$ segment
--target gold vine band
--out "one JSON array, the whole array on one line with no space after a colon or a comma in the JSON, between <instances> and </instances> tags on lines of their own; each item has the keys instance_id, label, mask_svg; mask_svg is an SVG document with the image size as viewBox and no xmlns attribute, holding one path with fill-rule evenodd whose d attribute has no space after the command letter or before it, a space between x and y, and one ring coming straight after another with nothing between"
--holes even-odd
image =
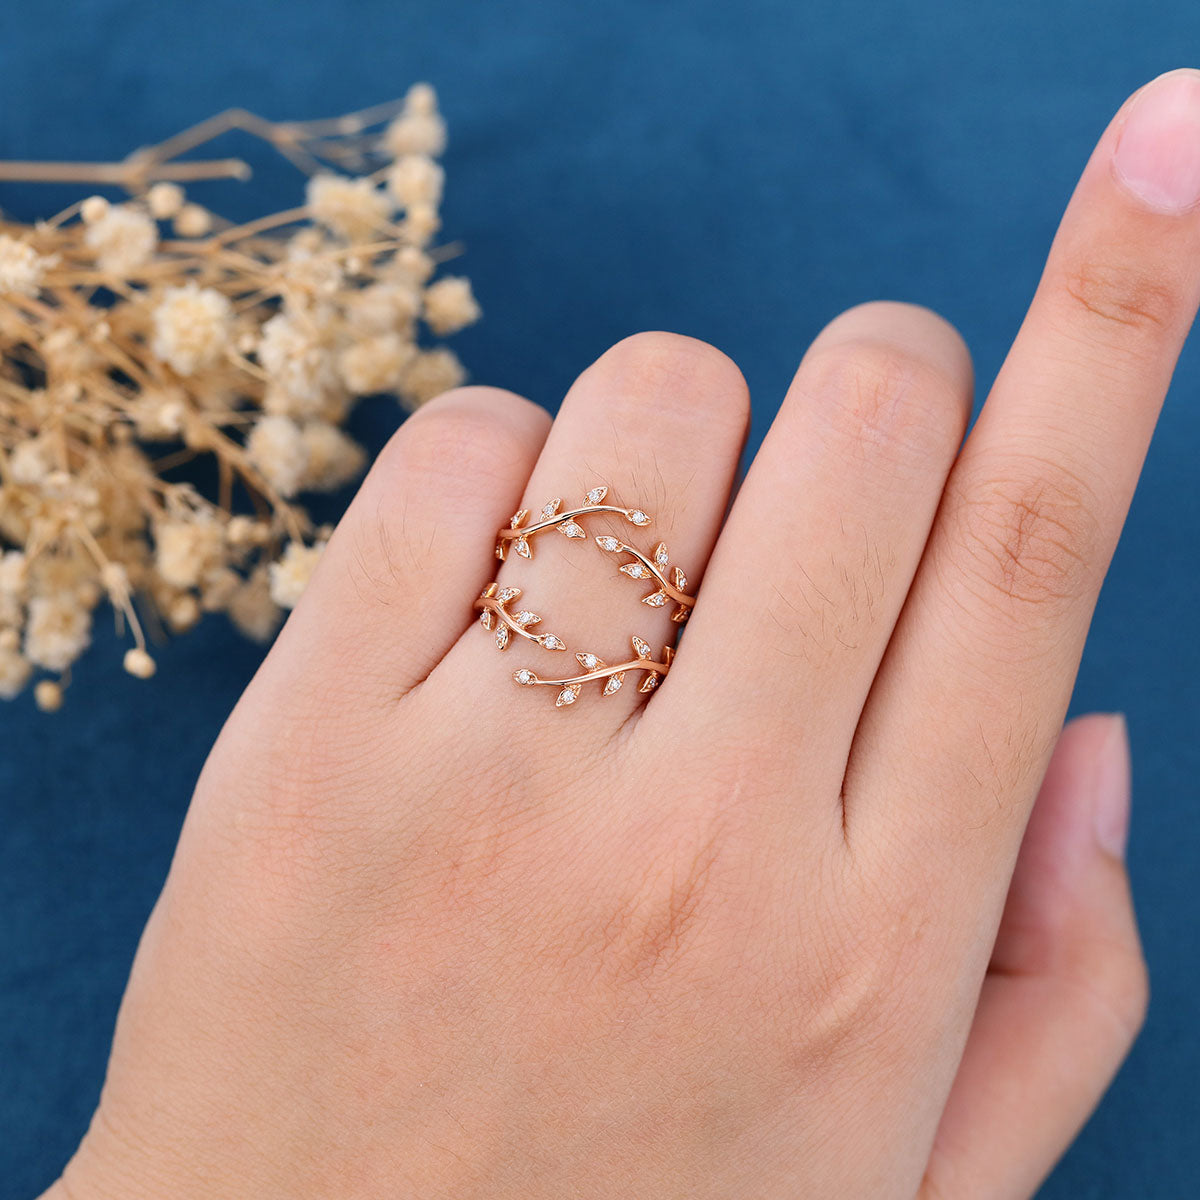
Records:
<instances>
[{"instance_id":1,"label":"gold vine band","mask_svg":"<svg viewBox=\"0 0 1200 1200\"><path fill-rule=\"evenodd\" d=\"M497 536L496 557L505 561L510 546L521 557L533 559L533 539L545 530L556 529L569 539L584 539L587 535L580 521L590 515L601 513L618 514L634 526L643 527L651 523L651 517L641 509L603 504L609 490L602 484L587 492L584 505L563 511L561 498L552 499L542 509L541 517L532 524L526 524L531 510L523 508L512 517L509 527L501 530ZM620 565L620 571L636 581L653 581L654 590L641 598L649 607L664 607L673 601L672 620L681 623L687 620L696 598L688 594L686 573L678 566L671 567L667 546L661 541L649 555L611 535L597 535L594 542L605 552L630 556L631 560Z\"/></svg>"},{"instance_id":2,"label":"gold vine band","mask_svg":"<svg viewBox=\"0 0 1200 1200\"><path fill-rule=\"evenodd\" d=\"M635 634L629 641L635 657L611 665L592 652L575 652L582 673L546 679L525 666L512 672L513 681L522 686L548 686L557 689L556 708L573 705L587 682L603 682L602 696L611 696L621 689L628 672L641 672L644 677L636 691L650 693L668 672L674 655L674 647L666 646L657 661L649 645ZM563 511L560 497L546 503L537 522L527 523L531 511L523 508L497 536L496 557L504 561L510 547L522 558L533 559L533 539L545 530L556 529L569 539L585 539L587 535L580 521L598 512L619 514L631 524L640 527L651 524L651 517L641 509L604 504L609 489L604 484L589 490L581 506ZM696 599L687 593L687 578L681 567L671 565L666 545L661 541L649 555L611 535L597 535L594 542L606 553L630 556L618 569L633 580L652 581L653 591L641 598L643 603L657 609L673 602L672 620L681 625L689 615ZM493 634L497 648L503 652L518 639L524 639L550 651L567 651L566 643L555 634L538 631L542 616L527 608L510 608L522 595L521 588L489 582L475 602L483 629Z\"/></svg>"}]
</instances>

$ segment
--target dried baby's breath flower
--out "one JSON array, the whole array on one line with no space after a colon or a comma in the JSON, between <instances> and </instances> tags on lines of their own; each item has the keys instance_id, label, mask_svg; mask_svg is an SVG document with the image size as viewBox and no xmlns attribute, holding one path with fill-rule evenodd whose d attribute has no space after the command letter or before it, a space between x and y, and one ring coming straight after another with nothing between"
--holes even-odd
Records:
<instances>
[{"instance_id":1,"label":"dried baby's breath flower","mask_svg":"<svg viewBox=\"0 0 1200 1200\"><path fill-rule=\"evenodd\" d=\"M96 252L97 264L101 271L116 276L127 276L135 272L149 261L156 247L158 237L154 223L146 212L128 205L109 207L103 215L89 225L84 239L87 246Z\"/></svg>"},{"instance_id":2,"label":"dried baby's breath flower","mask_svg":"<svg viewBox=\"0 0 1200 1200\"><path fill-rule=\"evenodd\" d=\"M328 121L275 124L236 109L113 164L0 164L0 179L72 179L126 188L123 202L91 194L51 219L26 225L0 219L0 697L12 697L32 682L38 706L50 712L62 704L65 674L90 643L94 609L106 599L132 642L122 660L129 674L147 679L156 671L144 629L179 632L192 628L206 612L222 611L250 637L269 639L307 580L330 530L315 528L296 496L339 489L360 475L367 455L341 426L360 395L391 390L409 408L462 381L463 366L435 339L476 319L479 310L465 279L434 280L439 266L454 251L434 244L445 175L435 159L446 143L433 89L418 84L403 101ZM238 226L224 220L188 193L197 180L247 176L244 162L180 157L234 127L262 137L310 176L303 205ZM212 486L177 473L195 459L213 463Z\"/></svg>"},{"instance_id":3,"label":"dried baby's breath flower","mask_svg":"<svg viewBox=\"0 0 1200 1200\"><path fill-rule=\"evenodd\" d=\"M413 343L406 341L397 333L384 333L363 339L348 346L339 356L338 369L342 380L351 391L366 394L389 391L398 387L404 371L417 352Z\"/></svg>"},{"instance_id":4,"label":"dried baby's breath flower","mask_svg":"<svg viewBox=\"0 0 1200 1200\"><path fill-rule=\"evenodd\" d=\"M156 664L147 651L139 647L133 647L126 651L123 660L124 669L130 674L138 678L148 679L156 672Z\"/></svg>"},{"instance_id":5,"label":"dried baby's breath flower","mask_svg":"<svg viewBox=\"0 0 1200 1200\"><path fill-rule=\"evenodd\" d=\"M359 476L365 464L365 454L361 447L335 425L322 421L311 421L302 427L301 434L306 454L306 463L301 484L302 489L323 492L335 491Z\"/></svg>"},{"instance_id":6,"label":"dried baby's breath flower","mask_svg":"<svg viewBox=\"0 0 1200 1200\"><path fill-rule=\"evenodd\" d=\"M389 192L398 205L405 207L416 205L436 205L440 203L444 181L444 169L426 154L407 154L397 160L387 174L386 179Z\"/></svg>"},{"instance_id":7,"label":"dried baby's breath flower","mask_svg":"<svg viewBox=\"0 0 1200 1200\"><path fill-rule=\"evenodd\" d=\"M287 416L269 415L258 421L247 440L246 446L248 458L280 496L290 498L299 491L308 463L308 452L299 426Z\"/></svg>"},{"instance_id":8,"label":"dried baby's breath flower","mask_svg":"<svg viewBox=\"0 0 1200 1200\"><path fill-rule=\"evenodd\" d=\"M233 310L228 297L213 288L200 288L192 281L183 286L167 289L153 311L154 336L153 351L179 375L193 375L199 367L211 366L219 360L229 341Z\"/></svg>"},{"instance_id":9,"label":"dried baby's breath flower","mask_svg":"<svg viewBox=\"0 0 1200 1200\"><path fill-rule=\"evenodd\" d=\"M401 384L401 391L414 405L420 405L445 391L460 385L465 378L465 371L456 355L448 349L439 348L429 351L419 352L405 372Z\"/></svg>"},{"instance_id":10,"label":"dried baby's breath flower","mask_svg":"<svg viewBox=\"0 0 1200 1200\"><path fill-rule=\"evenodd\" d=\"M269 593L272 601L282 609L291 609L295 607L314 570L324 548L324 542L309 545L293 542L287 546L282 557L269 568L270 576Z\"/></svg>"},{"instance_id":11,"label":"dried baby's breath flower","mask_svg":"<svg viewBox=\"0 0 1200 1200\"><path fill-rule=\"evenodd\" d=\"M5 234L0 234L0 294L11 293L27 296L35 296L40 288L46 271L52 264L51 260L39 254L26 242Z\"/></svg>"},{"instance_id":12,"label":"dried baby's breath flower","mask_svg":"<svg viewBox=\"0 0 1200 1200\"><path fill-rule=\"evenodd\" d=\"M152 216L158 220L165 220L176 216L182 210L185 199L184 190L178 184L164 181L153 185L146 194L147 206Z\"/></svg>"},{"instance_id":13,"label":"dried baby's breath flower","mask_svg":"<svg viewBox=\"0 0 1200 1200\"><path fill-rule=\"evenodd\" d=\"M462 277L446 277L431 284L424 292L424 314L426 322L434 332L443 335L453 333L477 321L481 315L481 311L472 291L469 280Z\"/></svg>"},{"instance_id":14,"label":"dried baby's breath flower","mask_svg":"<svg viewBox=\"0 0 1200 1200\"><path fill-rule=\"evenodd\" d=\"M329 174L323 174L310 178L307 189L307 204L314 220L350 241L364 240L385 230L391 213L391 206L386 195L367 178L350 178Z\"/></svg>"}]
</instances>

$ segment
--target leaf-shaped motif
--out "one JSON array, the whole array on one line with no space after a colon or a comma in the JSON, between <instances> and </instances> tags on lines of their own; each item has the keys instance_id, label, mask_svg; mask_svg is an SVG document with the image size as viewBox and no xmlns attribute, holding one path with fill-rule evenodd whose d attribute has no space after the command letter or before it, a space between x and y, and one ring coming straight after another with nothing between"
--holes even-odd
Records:
<instances>
[{"instance_id":1,"label":"leaf-shaped motif","mask_svg":"<svg viewBox=\"0 0 1200 1200\"><path fill-rule=\"evenodd\" d=\"M673 647L667 646L669 647L664 647L663 656L663 663L669 667L673 661L676 652Z\"/></svg>"},{"instance_id":2,"label":"leaf-shaped motif","mask_svg":"<svg viewBox=\"0 0 1200 1200\"><path fill-rule=\"evenodd\" d=\"M529 514L529 509L521 509L511 518L511 529L518 529L523 525Z\"/></svg>"},{"instance_id":3,"label":"leaf-shaped motif","mask_svg":"<svg viewBox=\"0 0 1200 1200\"><path fill-rule=\"evenodd\" d=\"M652 607L662 607L667 602L667 594L663 591L659 590L642 598L642 602Z\"/></svg>"},{"instance_id":4,"label":"leaf-shaped motif","mask_svg":"<svg viewBox=\"0 0 1200 1200\"><path fill-rule=\"evenodd\" d=\"M494 622L494 617L491 610L485 609L480 613L480 622L483 628L488 631L492 630Z\"/></svg>"},{"instance_id":5,"label":"leaf-shaped motif","mask_svg":"<svg viewBox=\"0 0 1200 1200\"><path fill-rule=\"evenodd\" d=\"M607 495L608 491L607 486L602 485L593 488L587 492L586 497L587 503L593 505L597 505L601 503Z\"/></svg>"},{"instance_id":6,"label":"leaf-shaped motif","mask_svg":"<svg viewBox=\"0 0 1200 1200\"><path fill-rule=\"evenodd\" d=\"M687 587L687 579L685 573L680 567L676 566L673 570L673 582L675 589L681 592L685 592Z\"/></svg>"},{"instance_id":7,"label":"leaf-shaped motif","mask_svg":"<svg viewBox=\"0 0 1200 1200\"><path fill-rule=\"evenodd\" d=\"M623 550L623 545L617 538L607 535L600 535L595 539L598 546L603 550L610 552L617 552Z\"/></svg>"},{"instance_id":8,"label":"leaf-shaped motif","mask_svg":"<svg viewBox=\"0 0 1200 1200\"><path fill-rule=\"evenodd\" d=\"M638 526L644 526L650 523L651 518L644 511L637 509L627 511L625 515L630 522Z\"/></svg>"},{"instance_id":9,"label":"leaf-shaped motif","mask_svg":"<svg viewBox=\"0 0 1200 1200\"><path fill-rule=\"evenodd\" d=\"M660 542L655 549L653 556L656 563L661 569L667 566L669 559L668 551L665 542Z\"/></svg>"},{"instance_id":10,"label":"leaf-shaped motif","mask_svg":"<svg viewBox=\"0 0 1200 1200\"><path fill-rule=\"evenodd\" d=\"M515 540L514 547L518 555L528 559L532 557L531 549L529 543L526 538L522 537Z\"/></svg>"},{"instance_id":11,"label":"leaf-shaped motif","mask_svg":"<svg viewBox=\"0 0 1200 1200\"><path fill-rule=\"evenodd\" d=\"M587 652L577 652L576 657L582 667L588 672L593 672L597 670L603 669L606 665L604 661L594 654Z\"/></svg>"},{"instance_id":12,"label":"leaf-shaped motif","mask_svg":"<svg viewBox=\"0 0 1200 1200\"><path fill-rule=\"evenodd\" d=\"M498 649L505 650L509 643L510 631L507 625L501 624L496 631L496 644Z\"/></svg>"},{"instance_id":13,"label":"leaf-shaped motif","mask_svg":"<svg viewBox=\"0 0 1200 1200\"><path fill-rule=\"evenodd\" d=\"M559 638L553 634L541 635L537 640L545 649L565 651L566 647L565 643Z\"/></svg>"},{"instance_id":14,"label":"leaf-shaped motif","mask_svg":"<svg viewBox=\"0 0 1200 1200\"><path fill-rule=\"evenodd\" d=\"M523 628L538 623L542 620L539 614L526 610L522 610L512 615L512 621Z\"/></svg>"},{"instance_id":15,"label":"leaf-shaped motif","mask_svg":"<svg viewBox=\"0 0 1200 1200\"><path fill-rule=\"evenodd\" d=\"M562 707L568 705L573 704L580 692L582 684L574 683L566 686L561 690L556 700L556 707Z\"/></svg>"},{"instance_id":16,"label":"leaf-shaped motif","mask_svg":"<svg viewBox=\"0 0 1200 1200\"><path fill-rule=\"evenodd\" d=\"M632 646L639 659L648 659L652 657L652 652L648 644L635 634L631 639Z\"/></svg>"},{"instance_id":17,"label":"leaf-shaped motif","mask_svg":"<svg viewBox=\"0 0 1200 1200\"><path fill-rule=\"evenodd\" d=\"M538 677L531 671L525 668L521 668L514 672L512 677L517 684L526 685L532 685L538 683Z\"/></svg>"},{"instance_id":18,"label":"leaf-shaped motif","mask_svg":"<svg viewBox=\"0 0 1200 1200\"><path fill-rule=\"evenodd\" d=\"M646 677L638 689L638 693L647 693L651 691L658 685L659 679L659 674L651 672Z\"/></svg>"},{"instance_id":19,"label":"leaf-shaped motif","mask_svg":"<svg viewBox=\"0 0 1200 1200\"><path fill-rule=\"evenodd\" d=\"M651 573L647 567L640 562L626 563L620 567L621 572L626 574L633 579L645 579L651 577Z\"/></svg>"},{"instance_id":20,"label":"leaf-shaped motif","mask_svg":"<svg viewBox=\"0 0 1200 1200\"><path fill-rule=\"evenodd\" d=\"M624 677L624 672L619 672L609 677L603 690L603 695L607 696L612 694L619 690L622 685Z\"/></svg>"},{"instance_id":21,"label":"leaf-shaped motif","mask_svg":"<svg viewBox=\"0 0 1200 1200\"><path fill-rule=\"evenodd\" d=\"M586 535L584 530L579 524L572 520L569 520L562 523L557 527L563 534L569 538L584 538Z\"/></svg>"},{"instance_id":22,"label":"leaf-shaped motif","mask_svg":"<svg viewBox=\"0 0 1200 1200\"><path fill-rule=\"evenodd\" d=\"M498 603L504 604L522 595L520 587L506 587L501 589L497 592L495 597Z\"/></svg>"},{"instance_id":23,"label":"leaf-shaped motif","mask_svg":"<svg viewBox=\"0 0 1200 1200\"><path fill-rule=\"evenodd\" d=\"M671 620L676 623L681 624L687 621L691 611L690 607L683 605L679 605L673 612L671 616Z\"/></svg>"},{"instance_id":24,"label":"leaf-shaped motif","mask_svg":"<svg viewBox=\"0 0 1200 1200\"><path fill-rule=\"evenodd\" d=\"M542 514L544 518L551 518L555 516L561 507L562 502L561 498L555 498L549 502L543 507Z\"/></svg>"}]
</instances>

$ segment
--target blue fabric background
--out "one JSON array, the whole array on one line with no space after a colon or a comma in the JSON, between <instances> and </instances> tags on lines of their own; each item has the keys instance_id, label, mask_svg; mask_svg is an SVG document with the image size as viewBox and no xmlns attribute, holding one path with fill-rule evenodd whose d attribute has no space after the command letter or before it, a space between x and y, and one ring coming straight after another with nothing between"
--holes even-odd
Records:
<instances>
[{"instance_id":1,"label":"blue fabric background","mask_svg":"<svg viewBox=\"0 0 1200 1200\"><path fill-rule=\"evenodd\" d=\"M1126 94L1161 70L1200 61L1200 7L1192 0L1016 0L1011 3L718 0L571 5L522 0L497 3L208 0L203 6L114 0L10 4L0 26L0 156L113 158L233 103L276 117L327 116L398 95L417 78L436 83L451 127L445 231L469 246L465 263L488 317L456 343L478 379L509 386L553 408L576 372L614 340L639 328L668 328L711 340L743 365L756 403L754 443L762 437L802 350L824 322L851 303L880 296L928 303L957 324L975 351L979 396L986 394L1034 286L1057 220L1093 142ZM120 673L116 640L105 634L77 672L65 711L46 718L25 697L0 711L0 1195L27 1197L52 1179L81 1135L97 1094L116 1008L139 931L163 877L196 772L260 654L216 618L161 651L158 677L142 684ZM1108 1098L1043 1193L1055 1198L1192 1196L1200 1177L1197 916L1200 647L1196 634L1200 351L1186 349L1083 662L1074 709L1124 708L1130 716L1137 782L1131 862L1155 989L1148 1027ZM244 191L219 191L217 205L237 216L295 203L299 178L256 150L264 168ZM49 213L75 193L0 186L0 205L23 217ZM394 407L372 403L357 424L376 449L396 422Z\"/></svg>"}]
</instances>

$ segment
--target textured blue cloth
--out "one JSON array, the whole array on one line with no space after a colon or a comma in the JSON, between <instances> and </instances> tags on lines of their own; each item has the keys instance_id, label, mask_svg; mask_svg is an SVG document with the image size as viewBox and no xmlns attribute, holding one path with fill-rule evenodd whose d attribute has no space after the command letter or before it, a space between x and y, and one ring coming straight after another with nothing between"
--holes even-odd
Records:
<instances>
[{"instance_id":1,"label":"textured blue cloth","mask_svg":"<svg viewBox=\"0 0 1200 1200\"><path fill-rule=\"evenodd\" d=\"M326 116L393 97L418 78L436 83L451 127L445 231L469 247L464 263L489 316L456 343L477 378L517 389L553 408L575 374L615 339L640 328L667 328L711 340L741 363L753 390L757 445L807 341L844 306L878 296L928 303L958 325L974 351L980 396L985 394L1029 300L1057 220L1094 141L1125 95L1159 71L1200 59L1200 7L1192 0L1017 0L1003 5L940 0L909 4L703 0L576 5L527 0L488 4L210 0L202 5L54 1L5 7L0 39L0 157L113 158L233 103L276 117ZM162 651L157 678L142 684L121 674L117 642L106 635L76 672L67 708L54 718L38 715L27 697L0 710L0 1196L27 1197L54 1177L81 1134L97 1096L115 1011L140 929L161 883L196 772L259 656L217 618ZM1195 1115L1200 1043L1196 1014L1199 834L1195 817L1200 650L1194 628L1200 518L1194 463L1200 443L1200 353L1186 351L1085 653L1074 710L1124 708L1130 715L1137 784L1131 862L1155 987L1149 1026L1108 1098L1043 1193L1050 1198L1195 1196L1200 1160ZM298 178L270 159L251 186L216 193L231 216L294 204ZM75 193L0 186L0 205L22 217L48 213ZM370 404L358 427L377 449L395 421L394 408Z\"/></svg>"}]
</instances>

